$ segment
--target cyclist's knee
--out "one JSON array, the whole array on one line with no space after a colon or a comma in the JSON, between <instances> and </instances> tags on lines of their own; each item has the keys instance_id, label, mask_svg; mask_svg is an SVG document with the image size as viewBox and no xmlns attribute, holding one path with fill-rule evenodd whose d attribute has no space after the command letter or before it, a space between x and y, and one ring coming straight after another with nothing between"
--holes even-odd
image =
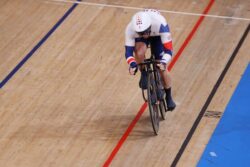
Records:
<instances>
[{"instance_id":1,"label":"cyclist's knee","mask_svg":"<svg viewBox=\"0 0 250 167\"><path fill-rule=\"evenodd\" d=\"M143 61L145 58L145 56L147 48L146 44L143 42L137 42L135 46L135 58L137 62L138 63L144 62Z\"/></svg>"}]
</instances>

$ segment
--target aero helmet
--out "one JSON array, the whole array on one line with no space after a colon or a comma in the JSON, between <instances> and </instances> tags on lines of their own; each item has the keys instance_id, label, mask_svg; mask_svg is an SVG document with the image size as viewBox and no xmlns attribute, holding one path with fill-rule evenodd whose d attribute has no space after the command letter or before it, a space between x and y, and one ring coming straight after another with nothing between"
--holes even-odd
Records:
<instances>
[{"instance_id":1,"label":"aero helmet","mask_svg":"<svg viewBox=\"0 0 250 167\"><path fill-rule=\"evenodd\" d=\"M133 27L136 32L142 32L148 29L149 27L150 29L151 24L151 20L150 16L145 12L142 11L138 12L133 16L132 21Z\"/></svg>"}]
</instances>

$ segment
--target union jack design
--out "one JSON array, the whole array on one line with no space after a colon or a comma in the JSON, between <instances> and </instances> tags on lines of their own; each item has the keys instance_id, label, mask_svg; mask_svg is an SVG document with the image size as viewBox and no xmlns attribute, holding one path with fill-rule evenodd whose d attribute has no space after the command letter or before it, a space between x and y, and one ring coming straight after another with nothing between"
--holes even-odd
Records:
<instances>
[{"instance_id":1,"label":"union jack design","mask_svg":"<svg viewBox=\"0 0 250 167\"><path fill-rule=\"evenodd\" d=\"M142 25L142 21L140 17L138 15L136 19L136 24L138 25Z\"/></svg>"}]
</instances>

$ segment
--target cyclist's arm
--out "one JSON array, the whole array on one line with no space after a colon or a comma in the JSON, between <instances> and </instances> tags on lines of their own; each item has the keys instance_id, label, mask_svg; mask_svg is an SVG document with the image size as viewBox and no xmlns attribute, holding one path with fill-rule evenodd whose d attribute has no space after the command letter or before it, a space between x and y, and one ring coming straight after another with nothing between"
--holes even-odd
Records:
<instances>
[{"instance_id":1,"label":"cyclist's arm","mask_svg":"<svg viewBox=\"0 0 250 167\"><path fill-rule=\"evenodd\" d=\"M164 49L165 55L164 53L163 62L165 59L166 64L167 63L170 61L173 54L173 50L172 41L171 33L170 33L168 24L161 24L160 33L162 44L163 42Z\"/></svg>"},{"instance_id":2,"label":"cyclist's arm","mask_svg":"<svg viewBox=\"0 0 250 167\"><path fill-rule=\"evenodd\" d=\"M171 34L169 28L169 27L166 23L165 25L161 24L160 33L161 39L164 46L164 49L165 53L166 53L172 56L173 49L172 44L172 39Z\"/></svg>"},{"instance_id":3,"label":"cyclist's arm","mask_svg":"<svg viewBox=\"0 0 250 167\"><path fill-rule=\"evenodd\" d=\"M136 62L134 57L133 56L134 47L132 46L125 46L125 57L128 64L130 65L132 65L130 64L134 62L135 63Z\"/></svg>"},{"instance_id":4,"label":"cyclist's arm","mask_svg":"<svg viewBox=\"0 0 250 167\"><path fill-rule=\"evenodd\" d=\"M125 56L127 63L131 66L136 66L136 62L134 57L133 54L135 46L135 40L132 33L129 31L129 27L127 27L125 34Z\"/></svg>"}]
</instances>

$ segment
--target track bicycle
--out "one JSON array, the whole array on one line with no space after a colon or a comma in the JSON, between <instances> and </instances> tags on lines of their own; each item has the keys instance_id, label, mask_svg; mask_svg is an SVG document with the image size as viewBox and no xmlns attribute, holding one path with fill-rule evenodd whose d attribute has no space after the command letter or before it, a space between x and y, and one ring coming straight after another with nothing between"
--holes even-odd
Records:
<instances>
[{"instance_id":1,"label":"track bicycle","mask_svg":"<svg viewBox=\"0 0 250 167\"><path fill-rule=\"evenodd\" d=\"M164 121L166 117L167 106L166 108L165 93L164 88L162 82L162 81L159 70L161 70L156 65L160 63L158 59L157 61L154 56L153 53L149 59L145 59L144 62L140 63L139 66L144 66L144 68L147 74L147 92L146 90L147 98L143 89L142 90L143 99L148 103L151 121L155 136L156 135L157 135L159 131L159 121L160 123L159 113L160 111L161 117Z\"/></svg>"}]
</instances>

